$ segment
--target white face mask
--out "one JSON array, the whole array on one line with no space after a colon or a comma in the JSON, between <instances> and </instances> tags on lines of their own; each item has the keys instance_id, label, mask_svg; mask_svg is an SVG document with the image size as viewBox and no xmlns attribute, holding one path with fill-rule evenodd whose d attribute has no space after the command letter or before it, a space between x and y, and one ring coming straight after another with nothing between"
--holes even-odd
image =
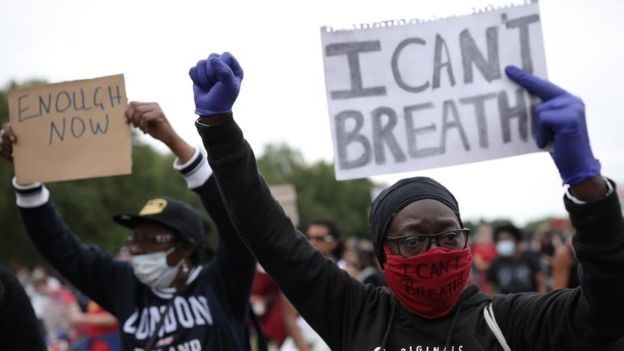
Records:
<instances>
[{"instance_id":1,"label":"white face mask","mask_svg":"<svg viewBox=\"0 0 624 351\"><path fill-rule=\"evenodd\" d=\"M137 255L133 255L130 260L136 277L144 284L154 288L165 288L169 287L177 275L179 267L183 260L181 260L177 265L172 267L167 264L167 256L176 249L173 247L167 251L161 251L147 254Z\"/></svg>"},{"instance_id":2,"label":"white face mask","mask_svg":"<svg viewBox=\"0 0 624 351\"><path fill-rule=\"evenodd\" d=\"M502 240L498 242L496 246L496 250L498 254L499 255L503 257L508 257L512 256L515 251L515 242L511 240Z\"/></svg>"}]
</instances>

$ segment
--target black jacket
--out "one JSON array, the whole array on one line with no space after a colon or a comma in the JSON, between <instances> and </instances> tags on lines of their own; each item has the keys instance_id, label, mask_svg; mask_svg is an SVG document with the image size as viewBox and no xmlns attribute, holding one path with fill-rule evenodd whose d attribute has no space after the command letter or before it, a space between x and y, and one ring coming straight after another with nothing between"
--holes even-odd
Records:
<instances>
[{"instance_id":1,"label":"black jacket","mask_svg":"<svg viewBox=\"0 0 624 351\"><path fill-rule=\"evenodd\" d=\"M385 341L386 351L442 351L447 346L446 351L503 350L486 324L483 314L485 307L492 303L496 320L512 350L604 350L624 332L624 226L617 197L613 194L601 200L585 205L576 205L566 199L565 203L577 231L575 242L578 257L583 264L584 278L582 287L574 290L560 290L545 294L529 293L489 297L481 293L476 286L467 287L453 310L447 316L433 320L427 320L415 315L400 305L388 289L365 286L350 277L310 245L302 234L296 230L273 198L258 172L253 153L233 119L229 118L221 124L208 126L196 123L233 224L259 262L272 277L301 314L333 350L374 351Z\"/></svg>"},{"instance_id":2,"label":"black jacket","mask_svg":"<svg viewBox=\"0 0 624 351\"><path fill-rule=\"evenodd\" d=\"M213 178L211 177L194 190L201 198L217 227L220 235L219 247L215 258L207 264L191 270L187 288L176 297L161 329L161 336L153 351L184 350L248 350L246 320L251 283L255 272L255 260L235 233L223 206ZM140 283L134 275L130 263L115 260L96 247L82 244L60 217L51 199L45 204L32 208L20 208L25 227L33 242L44 257L68 280L81 291L119 319L124 349L134 351L142 350L160 317L161 310L170 300L174 289L153 289ZM196 167L201 164L200 160L191 164ZM190 168L182 172L194 173ZM208 167L204 159L203 166Z\"/></svg>"},{"instance_id":3,"label":"black jacket","mask_svg":"<svg viewBox=\"0 0 624 351\"><path fill-rule=\"evenodd\" d=\"M9 270L0 265L0 350L13 351L43 351L47 350L43 337L43 332L33 310L28 296L19 282L16 278Z\"/></svg>"}]
</instances>

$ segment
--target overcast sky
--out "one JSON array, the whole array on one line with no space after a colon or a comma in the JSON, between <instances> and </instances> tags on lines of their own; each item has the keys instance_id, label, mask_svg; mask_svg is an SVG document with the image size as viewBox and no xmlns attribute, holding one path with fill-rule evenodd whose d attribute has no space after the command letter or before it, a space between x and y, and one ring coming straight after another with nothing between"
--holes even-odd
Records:
<instances>
[{"instance_id":1,"label":"overcast sky","mask_svg":"<svg viewBox=\"0 0 624 351\"><path fill-rule=\"evenodd\" d=\"M352 0L278 1L227 0L221 1L149 1L22 0L4 2L0 16L3 49L0 58L0 84L39 77L52 82L91 78L121 73L125 74L127 94L130 100L159 102L177 130L193 144L200 144L193 125L194 109L191 85L187 72L192 65L212 52L231 51L246 70L242 90L234 109L235 117L258 154L267 143L284 142L301 151L308 162L333 159L321 53L320 26L340 26L393 19L445 17L454 14L465 14L489 4L504 5L507 1L484 0L386 1ZM539 3L549 79L584 99L587 107L588 126L594 154L602 161L604 174L618 180L624 180L624 114L619 104L624 102L621 84L624 79L623 0L543 0ZM492 161L374 178L387 184L406 176L427 175L438 179L457 196L464 219L509 217L521 224L539 217L564 214L559 176L548 154L540 153Z\"/></svg>"}]
</instances>

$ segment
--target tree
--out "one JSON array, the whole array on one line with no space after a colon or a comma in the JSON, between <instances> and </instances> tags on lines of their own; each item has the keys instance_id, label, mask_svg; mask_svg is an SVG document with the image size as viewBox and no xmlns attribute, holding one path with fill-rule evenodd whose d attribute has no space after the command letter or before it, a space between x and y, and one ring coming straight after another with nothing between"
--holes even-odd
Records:
<instances>
[{"instance_id":1,"label":"tree","mask_svg":"<svg viewBox=\"0 0 624 351\"><path fill-rule=\"evenodd\" d=\"M374 186L373 182L367 179L340 181L335 180L333 165L324 161L319 161L310 165L305 163L300 153L286 145L268 145L265 149L263 154L258 160L258 166L266 181L271 185L288 183L294 185L297 193L297 203L301 227L305 228L314 218L329 218L334 219L338 222L345 237L355 236L369 239L368 228L368 213L371 200L371 191Z\"/></svg>"}]
</instances>

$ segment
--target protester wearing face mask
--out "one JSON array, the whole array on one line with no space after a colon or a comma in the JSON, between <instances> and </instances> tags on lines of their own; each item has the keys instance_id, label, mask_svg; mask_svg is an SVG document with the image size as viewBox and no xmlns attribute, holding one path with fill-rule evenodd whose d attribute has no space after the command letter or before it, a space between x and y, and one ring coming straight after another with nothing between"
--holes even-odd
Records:
<instances>
[{"instance_id":1,"label":"protester wearing face mask","mask_svg":"<svg viewBox=\"0 0 624 351\"><path fill-rule=\"evenodd\" d=\"M188 205L175 199L164 196L149 200L138 214L121 214L113 217L116 222L133 230L133 234L128 237L127 244L131 254L130 261L132 265L134 274L143 284L158 289L163 289L180 286L187 278L191 270L199 266L203 261L203 251L207 244L205 229L210 228L207 222L201 215Z\"/></svg>"},{"instance_id":2,"label":"protester wearing face mask","mask_svg":"<svg viewBox=\"0 0 624 351\"><path fill-rule=\"evenodd\" d=\"M127 121L168 146L177 157L173 165L183 176L189 188L198 194L217 227L220 236L219 249L214 258L208 261L210 252L207 246L208 223L204 215L182 202L166 196L155 197L147 201L138 214L116 215L113 220L133 230L127 241L131 253L130 262L113 259L96 247L82 244L58 213L47 188L41 183L22 185L13 182L16 192L17 202L26 230L39 251L66 279L119 320L123 349L131 350L248 350L246 320L250 290L255 268L255 261L236 234L223 205L214 178L204 156L178 136L170 125L157 103L129 103L125 116ZM8 125L3 125L0 152L4 158L11 160L12 145L20 141Z\"/></svg>"},{"instance_id":3,"label":"protester wearing face mask","mask_svg":"<svg viewBox=\"0 0 624 351\"><path fill-rule=\"evenodd\" d=\"M496 244L496 251L498 256L489 269L487 276L488 280L494 287L496 291L503 293L536 292L546 292L546 287L544 275L541 270L539 259L536 254L530 251L523 249L523 232L512 224L508 224L495 228L494 233L494 240Z\"/></svg>"},{"instance_id":4,"label":"protester wearing face mask","mask_svg":"<svg viewBox=\"0 0 624 351\"><path fill-rule=\"evenodd\" d=\"M477 227L475 232L472 236L472 246L471 246L473 258L473 278L475 282L483 292L488 294L492 293L492 289L491 285L487 280L487 274L493 261L495 260L497 255L496 248L493 238L493 230L491 225L487 224L482 224Z\"/></svg>"},{"instance_id":5,"label":"protester wearing face mask","mask_svg":"<svg viewBox=\"0 0 624 351\"><path fill-rule=\"evenodd\" d=\"M540 148L553 141L552 156L565 184L569 185L564 202L576 228L576 250L586 272L581 288L555 291L548 294L501 294L490 298L468 283L471 259L470 249L466 245L470 230L464 227L457 202L447 189L432 179L424 177L404 179L381 193L372 204L370 223L377 255L384 270L389 289L362 285L312 247L303 234L297 231L274 199L259 173L253 152L232 116L231 110L239 91L243 70L230 53L213 54L190 69L198 118L195 123L205 147L227 209L236 229L255 256L297 309L333 350L435 350L458 351L491 350L604 350L624 333L624 274L624 223L613 183L600 176L600 164L592 154L585 127L584 109L580 100L552 84L514 67L506 68L507 76L543 100L536 108L536 139ZM263 113L264 123L270 124L270 117Z\"/></svg>"}]
</instances>

